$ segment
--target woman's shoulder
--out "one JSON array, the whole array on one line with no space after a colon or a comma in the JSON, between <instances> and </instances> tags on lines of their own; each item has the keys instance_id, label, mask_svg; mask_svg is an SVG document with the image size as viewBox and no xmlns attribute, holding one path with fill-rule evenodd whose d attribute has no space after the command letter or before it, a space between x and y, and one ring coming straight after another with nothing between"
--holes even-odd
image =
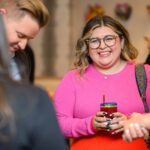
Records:
<instances>
[{"instance_id":1,"label":"woman's shoulder","mask_svg":"<svg viewBox=\"0 0 150 150\"><path fill-rule=\"evenodd\" d=\"M75 78L77 78L75 77L80 75L80 74L78 69L73 69L69 71L63 76L62 80L71 80Z\"/></svg>"},{"instance_id":2,"label":"woman's shoulder","mask_svg":"<svg viewBox=\"0 0 150 150\"><path fill-rule=\"evenodd\" d=\"M75 68L70 70L64 75L67 76L73 76L79 73L79 70Z\"/></svg>"},{"instance_id":3,"label":"woman's shoulder","mask_svg":"<svg viewBox=\"0 0 150 150\"><path fill-rule=\"evenodd\" d=\"M148 78L150 78L150 65L148 64L144 64L145 70Z\"/></svg>"},{"instance_id":4,"label":"woman's shoulder","mask_svg":"<svg viewBox=\"0 0 150 150\"><path fill-rule=\"evenodd\" d=\"M150 71L150 65L148 64L144 64L145 69L146 71Z\"/></svg>"},{"instance_id":5,"label":"woman's shoulder","mask_svg":"<svg viewBox=\"0 0 150 150\"><path fill-rule=\"evenodd\" d=\"M91 73L93 71L94 67L92 64L88 64L90 65L86 66L85 70L83 72L79 69L76 68L71 70L64 75L64 77L73 77L71 76L77 77L81 77L86 74ZM81 72L82 72L82 73L81 74Z\"/></svg>"},{"instance_id":6,"label":"woman's shoulder","mask_svg":"<svg viewBox=\"0 0 150 150\"><path fill-rule=\"evenodd\" d=\"M146 73L150 75L150 65L149 64L139 63L132 62L128 62L128 66L129 66L135 69L137 65L138 66L144 66Z\"/></svg>"},{"instance_id":7,"label":"woman's shoulder","mask_svg":"<svg viewBox=\"0 0 150 150\"><path fill-rule=\"evenodd\" d=\"M144 68L147 74L150 75L150 65L148 64L141 63L138 63L134 65L137 66L144 66Z\"/></svg>"}]
</instances>

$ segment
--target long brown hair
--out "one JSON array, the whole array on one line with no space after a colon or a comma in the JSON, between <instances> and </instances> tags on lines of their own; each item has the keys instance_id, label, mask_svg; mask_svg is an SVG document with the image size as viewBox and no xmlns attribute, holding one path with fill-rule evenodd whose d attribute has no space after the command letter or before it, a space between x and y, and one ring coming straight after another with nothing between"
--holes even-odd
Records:
<instances>
[{"instance_id":1,"label":"long brown hair","mask_svg":"<svg viewBox=\"0 0 150 150\"><path fill-rule=\"evenodd\" d=\"M124 44L123 48L121 52L121 59L126 60L132 60L136 58L138 54L138 52L136 48L132 45L129 38L129 34L127 30L116 20L112 18L109 16L97 16L95 17L94 17L88 21L83 30L83 32L81 38L77 41L76 48L76 59L74 64L77 69L79 69L79 72L82 74L90 63L92 63L92 61L88 54L88 46L86 40L87 39L89 38L93 30L97 28L102 26L106 26L110 28L119 35L119 37L124 39Z\"/></svg>"}]
</instances>

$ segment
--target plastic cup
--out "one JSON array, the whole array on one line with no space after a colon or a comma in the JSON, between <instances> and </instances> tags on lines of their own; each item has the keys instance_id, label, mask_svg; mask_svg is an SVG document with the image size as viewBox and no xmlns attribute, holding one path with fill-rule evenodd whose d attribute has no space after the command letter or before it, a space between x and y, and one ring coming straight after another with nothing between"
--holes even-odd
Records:
<instances>
[{"instance_id":1,"label":"plastic cup","mask_svg":"<svg viewBox=\"0 0 150 150\"><path fill-rule=\"evenodd\" d=\"M100 111L108 112L107 113L105 116L108 118L112 118L111 114L115 112L117 112L117 103L113 102L106 102L108 103L104 103L100 104Z\"/></svg>"},{"instance_id":2,"label":"plastic cup","mask_svg":"<svg viewBox=\"0 0 150 150\"><path fill-rule=\"evenodd\" d=\"M108 103L104 103L100 104L100 111L101 111L107 112L108 113L104 116L111 119L113 119L113 116L110 114L117 112L117 103L113 102L106 102ZM108 133L112 134L115 130L111 130L106 132L108 132ZM111 126L113 126L112 124Z\"/></svg>"}]
</instances>

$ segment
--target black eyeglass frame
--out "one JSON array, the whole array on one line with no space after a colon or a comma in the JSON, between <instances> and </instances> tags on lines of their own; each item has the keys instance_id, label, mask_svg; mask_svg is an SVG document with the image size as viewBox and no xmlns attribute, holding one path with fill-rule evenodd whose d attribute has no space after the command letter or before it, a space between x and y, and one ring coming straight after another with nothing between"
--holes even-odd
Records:
<instances>
[{"instance_id":1,"label":"black eyeglass frame","mask_svg":"<svg viewBox=\"0 0 150 150\"><path fill-rule=\"evenodd\" d=\"M89 38L85 40L88 45L91 49L98 49L99 48L101 44L101 40L103 40L104 44L108 47L111 47L115 45L116 43L116 38L120 36L117 35L106 35L105 37L100 39L101 38ZM98 43L97 47L90 47L90 44L89 44L91 40L97 40L98 42ZM107 38L110 37L114 40L115 40L113 44L109 45L106 43L106 38Z\"/></svg>"}]
</instances>

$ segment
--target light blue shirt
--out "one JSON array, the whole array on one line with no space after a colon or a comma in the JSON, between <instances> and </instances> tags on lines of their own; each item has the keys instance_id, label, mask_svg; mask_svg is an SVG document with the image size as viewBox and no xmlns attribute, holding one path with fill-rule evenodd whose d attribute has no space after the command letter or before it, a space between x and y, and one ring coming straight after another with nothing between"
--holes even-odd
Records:
<instances>
[{"instance_id":1,"label":"light blue shirt","mask_svg":"<svg viewBox=\"0 0 150 150\"><path fill-rule=\"evenodd\" d=\"M18 68L16 63L12 57L10 65L11 66L10 70L10 74L13 80L18 81L22 80L21 79L21 76Z\"/></svg>"}]
</instances>

